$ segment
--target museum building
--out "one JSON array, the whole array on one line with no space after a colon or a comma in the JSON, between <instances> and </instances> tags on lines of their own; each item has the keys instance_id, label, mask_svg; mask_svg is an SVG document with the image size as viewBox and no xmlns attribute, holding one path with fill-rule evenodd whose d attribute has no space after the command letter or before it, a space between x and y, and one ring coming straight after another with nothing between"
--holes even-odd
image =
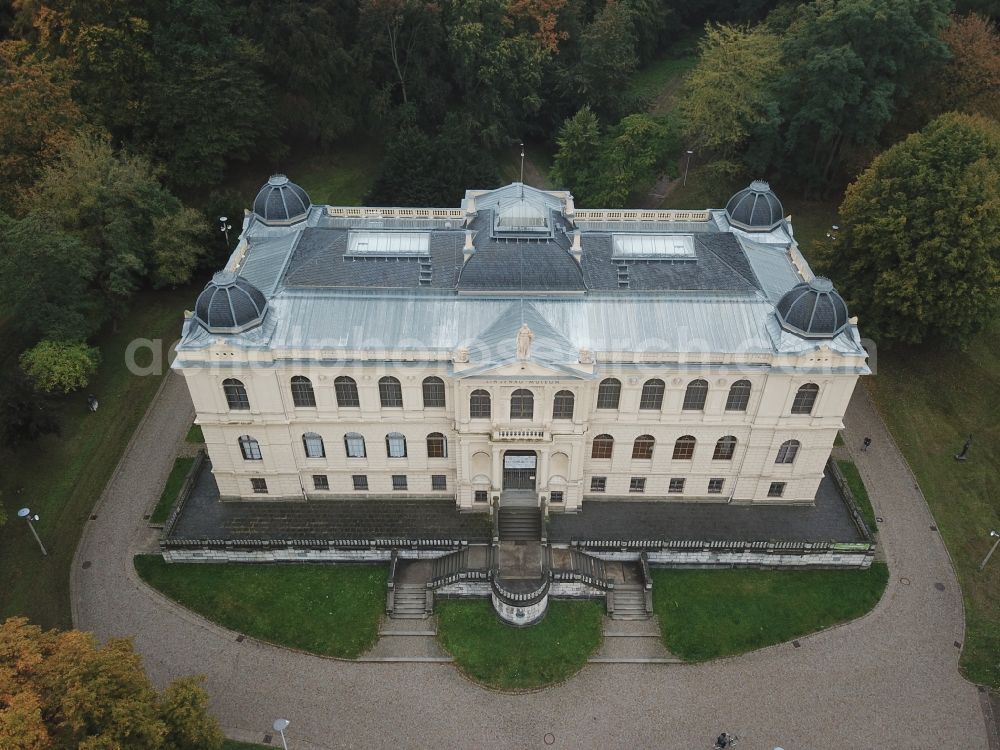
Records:
<instances>
[{"instance_id":1,"label":"museum building","mask_svg":"<svg viewBox=\"0 0 1000 750\"><path fill-rule=\"evenodd\" d=\"M578 209L567 191L544 191L517 183L494 190L469 190L459 208L320 207L284 175L274 175L246 213L236 250L187 312L173 367L186 378L222 499L452 498L461 510L487 510L493 502L545 506L549 512L578 511L585 500L755 504L812 504L858 377L870 373L855 320L829 280L813 274L795 242L792 223L766 182L754 181L721 208L699 211Z\"/></svg>"}]
</instances>

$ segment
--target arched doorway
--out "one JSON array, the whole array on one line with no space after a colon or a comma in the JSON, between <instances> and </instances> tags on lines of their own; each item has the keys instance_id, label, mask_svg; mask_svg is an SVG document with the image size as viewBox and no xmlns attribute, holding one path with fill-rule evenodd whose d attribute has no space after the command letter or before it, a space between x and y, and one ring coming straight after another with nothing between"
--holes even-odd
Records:
<instances>
[{"instance_id":1,"label":"arched doorway","mask_svg":"<svg viewBox=\"0 0 1000 750\"><path fill-rule=\"evenodd\" d=\"M504 452L503 459L503 490L532 490L536 489L537 465L537 455L535 451L525 450L509 450Z\"/></svg>"}]
</instances>

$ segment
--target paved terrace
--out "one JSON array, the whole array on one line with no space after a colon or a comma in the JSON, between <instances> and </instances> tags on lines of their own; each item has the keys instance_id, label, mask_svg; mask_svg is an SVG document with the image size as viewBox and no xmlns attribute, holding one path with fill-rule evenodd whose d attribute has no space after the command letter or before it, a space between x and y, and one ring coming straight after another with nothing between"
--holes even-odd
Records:
<instances>
[{"instance_id":1,"label":"paved terrace","mask_svg":"<svg viewBox=\"0 0 1000 750\"><path fill-rule=\"evenodd\" d=\"M312 499L308 501L222 501L207 459L191 495L169 534L172 539L254 540L335 539L451 539L472 542L490 542L491 526L487 513L459 513L452 498L429 497L419 498ZM585 500L581 513L551 513L548 539L561 544L577 540L610 540L852 542L863 541L833 481L827 477L821 484L814 507L747 506L709 503L681 503L623 498L615 500Z\"/></svg>"}]
</instances>

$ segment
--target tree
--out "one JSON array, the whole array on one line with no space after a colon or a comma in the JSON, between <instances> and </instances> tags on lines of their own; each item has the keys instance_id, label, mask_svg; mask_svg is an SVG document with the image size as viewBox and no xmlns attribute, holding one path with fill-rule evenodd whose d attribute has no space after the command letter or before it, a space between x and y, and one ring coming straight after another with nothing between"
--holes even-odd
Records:
<instances>
[{"instance_id":1,"label":"tree","mask_svg":"<svg viewBox=\"0 0 1000 750\"><path fill-rule=\"evenodd\" d=\"M71 97L71 84L64 64L39 62L31 57L29 45L23 42L5 41L0 43L0 110L0 174L5 175L0 187L0 208L12 209L16 195L29 186L37 177L42 165L82 122L82 115Z\"/></svg>"},{"instance_id":2,"label":"tree","mask_svg":"<svg viewBox=\"0 0 1000 750\"><path fill-rule=\"evenodd\" d=\"M564 122L556 138L558 149L555 155L551 172L553 180L561 187L571 190L577 202L582 206L588 205L585 197L594 196L599 191L602 178L601 171L601 159L603 144L603 137L598 119L589 106L584 105L575 115Z\"/></svg>"},{"instance_id":3,"label":"tree","mask_svg":"<svg viewBox=\"0 0 1000 750\"><path fill-rule=\"evenodd\" d=\"M780 100L786 126L784 136L786 147L800 178L815 185L825 185L850 153L877 145L885 126L891 121L898 105L925 76L944 60L947 51L939 36L948 23L949 0L816 0L801 7L799 16L783 39L784 72L782 76Z\"/></svg>"},{"instance_id":4,"label":"tree","mask_svg":"<svg viewBox=\"0 0 1000 750\"><path fill-rule=\"evenodd\" d=\"M773 141L772 135L779 121L779 106L776 84L782 70L780 38L761 26L755 28L708 24L699 46L699 61L685 81L681 109L684 116L686 140L700 150L707 149L724 160L742 157L756 134L761 141Z\"/></svg>"},{"instance_id":5,"label":"tree","mask_svg":"<svg viewBox=\"0 0 1000 750\"><path fill-rule=\"evenodd\" d=\"M39 750L101 750L112 748L123 750L220 750L224 739L216 721L207 714L205 695L193 680L176 681L159 696L142 669L140 658L126 639L110 639L104 646L98 646L92 634L75 631L43 631L23 618L10 618L0 626L0 747Z\"/></svg>"},{"instance_id":6,"label":"tree","mask_svg":"<svg viewBox=\"0 0 1000 750\"><path fill-rule=\"evenodd\" d=\"M589 26L584 30L581 41L578 77L579 92L596 113L605 117L619 117L626 108L629 81L638 64L633 16L628 6L618 0L608 0Z\"/></svg>"},{"instance_id":7,"label":"tree","mask_svg":"<svg viewBox=\"0 0 1000 750\"><path fill-rule=\"evenodd\" d=\"M86 386L91 376L96 372L100 357L99 350L82 342L75 342L43 340L22 354L19 360L21 368L39 390L51 393L55 392L68 393Z\"/></svg>"},{"instance_id":8,"label":"tree","mask_svg":"<svg viewBox=\"0 0 1000 750\"><path fill-rule=\"evenodd\" d=\"M95 250L95 283L104 302L103 308L116 318L125 302L148 278L160 285L186 282L205 250L198 238L206 230L204 220L195 212L184 210L179 200L163 187L158 180L160 172L145 157L114 151L105 140L84 136L76 138L63 148L58 159L46 168L31 195L32 205L41 210L65 232L77 237L87 246Z\"/></svg>"},{"instance_id":9,"label":"tree","mask_svg":"<svg viewBox=\"0 0 1000 750\"><path fill-rule=\"evenodd\" d=\"M938 111L950 109L985 115L1000 120L1000 37L994 22L982 16L970 14L957 19L944 30L943 38L948 47L951 57L935 81L937 85L932 88Z\"/></svg>"},{"instance_id":10,"label":"tree","mask_svg":"<svg viewBox=\"0 0 1000 750\"><path fill-rule=\"evenodd\" d=\"M848 301L867 333L888 342L920 343L928 340L962 344L994 319L1000 309L1000 124L983 116L952 113L940 116L923 129L879 155L848 189L840 210L845 228L828 263L849 296Z\"/></svg>"},{"instance_id":11,"label":"tree","mask_svg":"<svg viewBox=\"0 0 1000 750\"><path fill-rule=\"evenodd\" d=\"M25 443L34 441L45 434L58 434L60 430L59 424L52 412L46 399L42 397L22 372L15 369L0 382L0 445L10 449L14 449Z\"/></svg>"}]
</instances>

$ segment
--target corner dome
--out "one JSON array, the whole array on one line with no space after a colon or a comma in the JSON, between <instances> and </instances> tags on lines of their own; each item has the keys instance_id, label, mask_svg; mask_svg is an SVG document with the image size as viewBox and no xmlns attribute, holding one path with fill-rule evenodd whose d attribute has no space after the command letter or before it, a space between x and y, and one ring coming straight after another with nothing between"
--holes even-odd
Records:
<instances>
[{"instance_id":1,"label":"corner dome","mask_svg":"<svg viewBox=\"0 0 1000 750\"><path fill-rule=\"evenodd\" d=\"M754 180L750 185L732 196L726 206L726 216L732 226L750 232L761 232L773 230L780 224L784 216L783 208L777 197L771 190L768 182L761 180Z\"/></svg>"},{"instance_id":2,"label":"corner dome","mask_svg":"<svg viewBox=\"0 0 1000 750\"><path fill-rule=\"evenodd\" d=\"M291 181L284 174L275 174L270 177L267 183L261 188L253 202L253 212L267 225L285 225L295 223L305 218L311 205L310 197L301 187Z\"/></svg>"},{"instance_id":3,"label":"corner dome","mask_svg":"<svg viewBox=\"0 0 1000 750\"><path fill-rule=\"evenodd\" d=\"M210 333L239 333L260 325L266 312L267 300L262 292L245 279L228 270L216 273L197 298L194 318Z\"/></svg>"},{"instance_id":4,"label":"corner dome","mask_svg":"<svg viewBox=\"0 0 1000 750\"><path fill-rule=\"evenodd\" d=\"M792 333L805 338L833 338L844 330L848 323L848 312L846 304L829 279L824 277L815 277L811 281L798 284L783 295L776 305L776 315L783 328Z\"/></svg>"}]
</instances>

